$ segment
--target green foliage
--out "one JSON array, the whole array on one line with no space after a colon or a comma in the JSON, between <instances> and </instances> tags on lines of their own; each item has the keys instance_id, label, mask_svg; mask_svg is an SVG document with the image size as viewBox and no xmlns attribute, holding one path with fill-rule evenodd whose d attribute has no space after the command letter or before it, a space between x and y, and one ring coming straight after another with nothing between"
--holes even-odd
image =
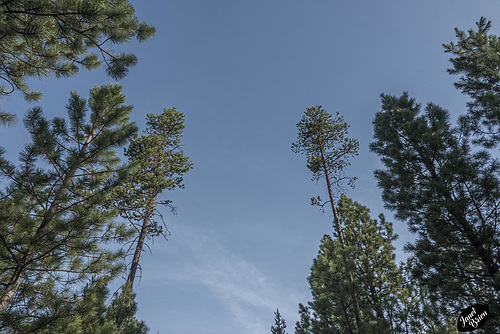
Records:
<instances>
[{"instance_id":1,"label":"green foliage","mask_svg":"<svg viewBox=\"0 0 500 334\"><path fill-rule=\"evenodd\" d=\"M469 30L467 34L463 31L455 29L458 40L456 43L444 44L445 51L454 55L450 60L454 68L448 70L449 74L461 75L455 86L465 94L471 97L471 101L467 105L469 114L461 116L462 129L475 135L474 142L489 148L497 146L500 139L500 62L500 38L489 33L492 23L483 17L476 23L478 31Z\"/></svg>"},{"instance_id":2,"label":"green foliage","mask_svg":"<svg viewBox=\"0 0 500 334\"><path fill-rule=\"evenodd\" d=\"M135 296L130 290L125 294L115 295L110 307L106 306L109 295L109 291L107 287L111 279L110 275L94 278L79 291L79 293L75 293L71 299L71 303L66 304L65 317L52 318L35 332L39 334L65 333L84 334L115 334L119 332L119 327L115 320L117 313L122 313L124 320L122 324L123 329L121 333L126 334L146 334L148 329L144 322L137 320L134 316L138 306L134 300ZM18 329L15 333L24 333Z\"/></svg>"},{"instance_id":3,"label":"green foliage","mask_svg":"<svg viewBox=\"0 0 500 334\"><path fill-rule=\"evenodd\" d=\"M451 334L458 333L456 323L457 317L447 309L440 304L437 296L431 292L426 286L421 284L418 280L413 279L412 272L418 264L415 258L410 257L405 264L400 265L403 276L403 280L396 294L399 300L398 309L400 311L397 316L399 321L397 330L403 333Z\"/></svg>"},{"instance_id":4,"label":"green foliage","mask_svg":"<svg viewBox=\"0 0 500 334\"><path fill-rule=\"evenodd\" d=\"M6 189L0 192L0 279L1 287L0 322L4 328L15 328L20 332L35 331L58 319L70 316L75 302L74 289L97 277L106 276L113 277L121 271L120 259L122 255L121 251L111 251L105 244L111 241L123 241L130 237L129 231L125 226L114 221L118 213L116 209L105 207L112 193L123 181L124 174L115 150L127 143L137 130L128 117L133 107L124 105L125 99L118 84L92 88L87 102L74 91L66 107L69 120L57 118L50 121L43 117L42 109L35 107L27 113L24 122L33 140L20 154L21 163L16 166L0 156L0 175L7 180Z\"/></svg>"},{"instance_id":5,"label":"green foliage","mask_svg":"<svg viewBox=\"0 0 500 334\"><path fill-rule=\"evenodd\" d=\"M158 200L158 195L165 190L172 190L178 187L183 188L183 174L192 169L192 164L180 148L180 142L184 127L184 114L173 107L172 109L164 109L163 113L158 115L147 114L147 128L143 136L136 136L131 142L124 154L129 158L130 164L134 166L127 175L127 181L114 193L114 202L116 206L120 210L120 214L130 222L138 233L134 256L131 265L127 283L132 285L146 236L150 237L162 235L166 236L163 226L154 220L155 216L163 217L157 210L157 204L171 205L169 200Z\"/></svg>"},{"instance_id":6,"label":"green foliage","mask_svg":"<svg viewBox=\"0 0 500 334\"><path fill-rule=\"evenodd\" d=\"M347 180L352 187L356 177L347 177L343 174L344 168L350 165L348 158L358 155L359 144L357 140L346 137L349 126L337 111L335 118L320 106L316 106L307 109L301 120L297 125L299 132L297 141L292 144L292 151L296 153L306 154L308 163L307 166L313 173L313 180L318 180L323 179L327 173L337 189L342 189L342 181Z\"/></svg>"},{"instance_id":7,"label":"green foliage","mask_svg":"<svg viewBox=\"0 0 500 334\"><path fill-rule=\"evenodd\" d=\"M419 234L416 242L407 246L408 251L413 251L418 261L413 270L413 275L429 288L430 293L436 294L441 304L456 313L467 305L488 301L498 295L500 288L499 260L497 251L500 246L498 212L500 197L500 164L485 151L472 152L468 138L460 128L454 128L450 125L448 112L430 102L426 107L425 113L421 114L421 107L405 93L400 97L382 95L382 111L376 114L374 122L375 141L371 145L371 150L380 155L385 168L375 173L386 206L395 211L397 218L408 223L412 231ZM499 317L494 317L487 322L490 329L498 325ZM498 304L494 303L491 308L498 309Z\"/></svg>"},{"instance_id":8,"label":"green foliage","mask_svg":"<svg viewBox=\"0 0 500 334\"><path fill-rule=\"evenodd\" d=\"M311 313L309 308L300 303L299 306L299 313L300 317L299 321L296 322L295 330L295 334L307 334L312 333L311 328Z\"/></svg>"},{"instance_id":9,"label":"green foliage","mask_svg":"<svg viewBox=\"0 0 500 334\"><path fill-rule=\"evenodd\" d=\"M128 43L133 36L142 42L154 35L155 29L143 22L138 21L134 14L134 9L127 0L56 0L52 1L14 0L2 2L0 12L0 33L2 41L0 48L0 79L4 82L0 87L0 96L8 95L16 90L21 91L27 100L39 100L42 93L31 91L24 80L29 77L42 78L52 74L58 77L69 77L76 74L79 66L90 70L100 67L102 60L106 65L106 71L113 79L120 79L126 75L129 67L136 65L137 59L135 55L128 53L114 53L106 45Z\"/></svg>"},{"instance_id":10,"label":"green foliage","mask_svg":"<svg viewBox=\"0 0 500 334\"><path fill-rule=\"evenodd\" d=\"M297 141L292 144L292 152L306 154L308 162L308 167L313 173L313 181L325 180L329 197L329 201L322 203L320 196L311 198L311 204L320 206L323 210L324 205L330 204L334 218L334 223L338 239L343 250L342 255L349 283L353 283L353 273L348 263L345 239L344 241L342 222L339 216L334 197L334 191L342 190L342 182L347 179L349 185L353 186L356 178L344 176L344 168L351 164L347 160L358 154L359 144L357 140L346 137L349 126L338 113L334 117L319 106L308 108L301 120L297 125L299 132ZM354 304L356 328L362 327L359 304L355 291L349 290L350 297L345 296L341 298L352 298ZM342 300L343 306L346 301Z\"/></svg>"},{"instance_id":11,"label":"green foliage","mask_svg":"<svg viewBox=\"0 0 500 334\"><path fill-rule=\"evenodd\" d=\"M175 108L169 109L164 109L163 113L158 115L152 114L147 114L147 128L144 135L133 138L124 154L129 158L129 162L134 166L127 178L127 182L116 193L117 202L122 214L126 218L130 220L142 221L145 216L152 214L158 204L170 204L170 201L157 201L157 196L165 190L173 190L178 187L183 189L183 174L192 169L192 164L181 149L181 143L182 133L185 127L184 122L184 114Z\"/></svg>"},{"instance_id":12,"label":"green foliage","mask_svg":"<svg viewBox=\"0 0 500 334\"><path fill-rule=\"evenodd\" d=\"M344 225L346 248L342 247L339 239L334 240L326 234L322 239L318 256L313 262L309 279L313 300L307 307L300 305L301 320L296 324L295 334L309 333L313 334L338 333L399 333L403 316L399 296L402 283L402 275L395 263L392 242L398 237L393 233L392 226L381 214L378 221L369 217L369 209L342 195L339 204L339 216ZM356 329L354 309L355 297L359 302L362 320L362 328ZM347 276L349 272L353 273L354 280L350 281Z\"/></svg>"},{"instance_id":13,"label":"green foliage","mask_svg":"<svg viewBox=\"0 0 500 334\"><path fill-rule=\"evenodd\" d=\"M11 126L15 124L16 119L15 115L11 114L6 112L0 111L0 125L4 125Z\"/></svg>"},{"instance_id":14,"label":"green foliage","mask_svg":"<svg viewBox=\"0 0 500 334\"><path fill-rule=\"evenodd\" d=\"M286 322L284 318L283 319L280 313L278 308L276 312L274 312L275 316L275 323L271 328L271 333L274 334L286 334Z\"/></svg>"},{"instance_id":15,"label":"green foliage","mask_svg":"<svg viewBox=\"0 0 500 334\"><path fill-rule=\"evenodd\" d=\"M106 315L106 319L110 320L116 327L115 333L128 334L144 334L148 333L149 329L143 321L140 321L135 318L135 314L137 310L137 302L135 302L135 294L132 290L132 286L125 286L123 290L119 293L115 294L114 299Z\"/></svg>"}]
</instances>

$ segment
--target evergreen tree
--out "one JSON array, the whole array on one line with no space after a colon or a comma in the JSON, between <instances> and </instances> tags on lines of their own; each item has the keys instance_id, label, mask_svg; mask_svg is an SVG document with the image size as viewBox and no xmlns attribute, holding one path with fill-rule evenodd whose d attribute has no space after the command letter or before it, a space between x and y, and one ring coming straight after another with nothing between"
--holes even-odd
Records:
<instances>
[{"instance_id":1,"label":"evergreen tree","mask_svg":"<svg viewBox=\"0 0 500 334\"><path fill-rule=\"evenodd\" d=\"M137 310L137 303L135 300L135 294L132 290L132 285L126 285L122 291L116 293L111 305L107 310L105 317L105 319L111 322L115 327L113 333L132 334L144 334L148 333L149 329L144 322L135 318L135 314Z\"/></svg>"},{"instance_id":2,"label":"evergreen tree","mask_svg":"<svg viewBox=\"0 0 500 334\"><path fill-rule=\"evenodd\" d=\"M115 295L111 306L106 306L109 298L109 290L107 286L113 277L108 275L93 279L72 297L71 302L63 305L65 316L63 317L53 318L46 322L43 327L36 331L37 334L69 333L80 334L114 334L118 333L120 329L115 320L117 313L124 313L123 320L121 326L123 329L122 333L129 334L147 334L148 328L143 321L140 321L135 318L135 313L137 309L137 303L134 301L135 295L131 292L124 294ZM26 333L17 329L14 333Z\"/></svg>"},{"instance_id":3,"label":"evergreen tree","mask_svg":"<svg viewBox=\"0 0 500 334\"><path fill-rule=\"evenodd\" d=\"M474 135L474 143L478 143L488 148L497 146L500 140L500 38L489 33L491 22L482 17L477 24L477 31L469 30L467 34L459 29L455 29L458 42L444 45L445 51L455 56L450 59L453 66L448 72L455 75L461 75L455 86L463 93L471 97L471 101L467 103L468 113L461 116L461 128Z\"/></svg>"},{"instance_id":4,"label":"evergreen tree","mask_svg":"<svg viewBox=\"0 0 500 334\"><path fill-rule=\"evenodd\" d=\"M280 313L278 308L276 312L274 312L275 316L275 323L271 328L271 333L274 334L287 334L285 330L286 330L286 322L284 318L283 319Z\"/></svg>"},{"instance_id":5,"label":"evergreen tree","mask_svg":"<svg viewBox=\"0 0 500 334\"><path fill-rule=\"evenodd\" d=\"M399 300L397 317L399 321L397 328L399 332L407 334L410 333L449 334L458 333L456 323L457 319L456 315L440 305L439 301L436 295L430 292L429 288L412 277L412 271L418 263L415 258L409 257L406 263L402 264L400 269L402 273L403 280L396 294Z\"/></svg>"},{"instance_id":6,"label":"evergreen tree","mask_svg":"<svg viewBox=\"0 0 500 334\"><path fill-rule=\"evenodd\" d=\"M342 195L339 204L339 216L344 225L345 242L348 246L343 248L339 239L334 240L326 234L322 239L319 253L312 266L309 281L313 298L307 307L300 306L301 321L296 324L296 334L355 333L404 333L403 328L404 315L400 297L402 281L402 274L395 262L394 248L392 243L397 237L393 232L391 223L387 222L382 214L378 220L372 219L367 208ZM352 296L357 296L359 303L361 319L361 326L356 328L354 301ZM353 274L353 281L348 279L348 271ZM348 259L347 266L344 259Z\"/></svg>"},{"instance_id":7,"label":"evergreen tree","mask_svg":"<svg viewBox=\"0 0 500 334\"><path fill-rule=\"evenodd\" d=\"M498 208L500 204L500 164L485 151L472 152L468 138L460 128L454 128L450 125L448 112L430 102L422 115L420 106L405 93L400 97L382 95L382 111L377 113L374 122L375 141L371 145L371 150L380 155L386 168L375 172L386 207L395 211L397 218L408 223L410 230L418 234L417 240L406 248L414 253L418 262L413 269L413 274L429 288L429 292L438 296L439 304L456 314L466 306L477 303L485 303L498 298L500 290L500 280L498 251L500 244ZM491 330L500 325L498 301L491 304L492 314L485 327Z\"/></svg>"},{"instance_id":8,"label":"evergreen tree","mask_svg":"<svg viewBox=\"0 0 500 334\"><path fill-rule=\"evenodd\" d=\"M17 90L21 91L27 100L38 100L42 93L31 91L24 80L29 77L42 78L52 74L58 77L69 77L76 74L79 66L86 69L94 69L99 67L102 61L106 66L106 72L115 79L123 78L127 73L129 67L136 65L137 59L135 55L128 53L115 53L108 48L109 44L120 44L129 42L132 37L136 37L139 41L144 41L155 33L154 28L138 20L134 15L134 7L126 0L57 0L51 1L16 0L12 1L3 1L0 8L0 33L2 40L0 47L0 78L3 82L0 88L0 96L8 95Z\"/></svg>"},{"instance_id":9,"label":"evergreen tree","mask_svg":"<svg viewBox=\"0 0 500 334\"><path fill-rule=\"evenodd\" d=\"M6 189L0 192L0 322L4 328L14 328L20 333L35 331L58 319L69 316L74 304L75 287L85 284L97 277L113 277L121 271L120 259L122 255L120 251L110 251L103 243L115 240L127 240L130 231L122 224L114 223L118 210L106 207L112 193L123 181L125 166L120 165L115 149L126 144L137 131L135 124L130 122L129 117L132 107L124 105L125 99L118 84L92 88L88 102L73 91L67 107L69 122L62 118L56 118L50 121L43 117L42 109L34 107L27 114L24 122L32 138L32 143L27 145L20 156L21 164L16 166L0 156L0 175L8 181ZM90 108L90 122L86 120Z\"/></svg>"},{"instance_id":10,"label":"evergreen tree","mask_svg":"<svg viewBox=\"0 0 500 334\"><path fill-rule=\"evenodd\" d=\"M349 126L337 112L335 117L328 113L320 106L316 106L307 109L301 120L297 125L299 132L297 141L292 144L292 152L306 154L308 163L307 166L313 173L313 180L319 181L325 180L329 197L329 201L322 204L320 196L311 199L311 203L322 207L328 203L330 204L334 218L334 225L336 229L336 235L340 242L341 247L345 250L348 246L344 239L342 228L342 223L339 217L337 208L334 197L334 191L342 189L342 181L347 180L349 185L353 186L354 177L345 177L344 170L349 164L348 159L358 154L359 144L355 139L346 137ZM361 316L357 296L353 294L352 299L354 304L356 327L361 328ZM345 268L347 269L346 274L350 282L353 282L353 275L348 263L347 252L342 252Z\"/></svg>"},{"instance_id":11,"label":"evergreen tree","mask_svg":"<svg viewBox=\"0 0 500 334\"><path fill-rule=\"evenodd\" d=\"M295 334L308 334L312 333L311 324L311 314L309 308L300 303L299 306L299 313L300 317L299 321L296 322L295 330Z\"/></svg>"},{"instance_id":12,"label":"evergreen tree","mask_svg":"<svg viewBox=\"0 0 500 334\"><path fill-rule=\"evenodd\" d=\"M115 192L114 196L116 205L120 210L121 215L128 220L137 233L135 243L135 250L128 274L127 285L133 286L134 281L146 238L163 235L164 237L166 232L163 227L155 218L162 216L157 210L157 204L171 205L169 200L159 200L158 196L165 190L172 190L178 187L183 188L183 174L192 169L192 164L180 148L180 142L184 126L184 114L173 107L172 109L164 109L163 113L158 115L147 114L147 128L144 135L133 138L125 154L134 167L127 176L127 181Z\"/></svg>"}]
</instances>

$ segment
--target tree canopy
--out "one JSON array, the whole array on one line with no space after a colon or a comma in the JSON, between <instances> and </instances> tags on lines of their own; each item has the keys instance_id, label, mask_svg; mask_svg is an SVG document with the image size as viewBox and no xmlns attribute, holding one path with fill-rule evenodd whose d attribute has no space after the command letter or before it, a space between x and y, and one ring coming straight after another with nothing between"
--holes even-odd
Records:
<instances>
[{"instance_id":1,"label":"tree canopy","mask_svg":"<svg viewBox=\"0 0 500 334\"><path fill-rule=\"evenodd\" d=\"M19 328L43 327L44 321L52 322L53 318L63 316L64 305L70 305L74 288L103 275L113 277L121 270L120 260L122 252L110 250L103 245L109 240L127 240L129 232L124 225L116 222L117 209L105 207L113 192L123 181L123 166L116 154L116 149L125 145L138 128L128 118L133 107L124 104L125 99L121 91L121 86L117 84L92 88L88 101L73 92L66 108L69 120L59 117L50 121L45 118L40 108L34 107L27 113L24 122L33 139L20 155L20 164L16 165L0 157L0 175L8 180L7 187L0 192L0 281L2 288L0 295L0 318L3 323Z\"/></svg>"},{"instance_id":2,"label":"tree canopy","mask_svg":"<svg viewBox=\"0 0 500 334\"><path fill-rule=\"evenodd\" d=\"M8 95L17 90L21 92L27 100L38 100L42 93L32 91L26 83L26 78L31 77L43 78L50 75L58 77L69 77L75 75L80 67L91 70L100 67L104 62L108 74L116 80L126 76L129 67L137 64L137 57L130 53L114 53L109 46L128 42L134 37L141 42L152 36L156 29L135 18L134 9L128 0L58 0L50 1L28 0L9 0L1 2L0 17L0 34L1 38L0 49L0 96Z\"/></svg>"},{"instance_id":3,"label":"tree canopy","mask_svg":"<svg viewBox=\"0 0 500 334\"><path fill-rule=\"evenodd\" d=\"M445 50L455 55L451 60L454 67L448 71L452 74L463 74L455 86L471 97L467 114L461 116L456 127L451 124L448 111L430 102L424 108L406 93L399 96L382 94L382 110L376 114L374 122L374 141L369 148L380 156L385 167L375 172L385 205L396 213L397 219L407 222L411 231L418 234L417 240L405 248L415 254L417 262L412 270L415 278L437 297L438 307L449 312L458 312L466 305L491 302L492 316L483 328L487 331L498 327L500 319L497 315L500 287L500 259L497 252L500 247L500 235L498 213L500 202L500 164L491 150L498 144L499 123L497 102L499 97L498 82L498 37L487 34L491 24L483 18L477 23L478 31L469 30L468 35L457 29L458 43L445 44Z\"/></svg>"}]
</instances>

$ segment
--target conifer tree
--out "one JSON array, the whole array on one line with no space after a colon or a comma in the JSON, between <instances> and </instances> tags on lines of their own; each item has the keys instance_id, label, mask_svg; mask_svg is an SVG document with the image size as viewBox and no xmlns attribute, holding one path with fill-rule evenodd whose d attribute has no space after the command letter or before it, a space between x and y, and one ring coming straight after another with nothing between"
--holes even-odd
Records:
<instances>
[{"instance_id":1,"label":"conifer tree","mask_svg":"<svg viewBox=\"0 0 500 334\"><path fill-rule=\"evenodd\" d=\"M107 73L116 80L126 75L129 67L136 65L137 57L130 53L115 53L108 46L129 42L134 36L141 42L152 36L155 32L154 28L135 18L133 6L126 0L61 0L47 1L17 0L2 2L0 8L0 33L2 42L0 46L0 81L0 96L8 95L17 90L23 93L27 100L38 100L42 94L30 90L24 79L31 77L42 78L52 74L58 77L69 77L75 75L80 67L91 70L100 67L101 62L105 64Z\"/></svg>"},{"instance_id":2,"label":"conifer tree","mask_svg":"<svg viewBox=\"0 0 500 334\"><path fill-rule=\"evenodd\" d=\"M402 282L396 294L399 300L397 307L398 311L397 316L399 320L398 330L402 333L409 334L429 333L436 334L458 334L456 323L457 319L456 315L448 309L442 307L437 296L431 292L429 288L413 278L412 271L419 262L413 257L409 257L406 262L401 264L400 269L402 273Z\"/></svg>"},{"instance_id":3,"label":"conifer tree","mask_svg":"<svg viewBox=\"0 0 500 334\"><path fill-rule=\"evenodd\" d=\"M313 180L319 181L322 180L326 182L327 189L330 200L322 204L320 195L311 199L312 205L319 205L323 206L329 203L331 207L334 218L334 224L336 231L336 235L340 242L341 247L345 250L348 246L344 239L342 228L342 223L339 217L336 203L334 197L334 190L342 190L342 181L347 180L349 185L353 186L355 178L345 176L344 170L349 164L348 159L358 154L359 144L355 139L346 137L349 126L337 112L335 117L328 113L320 106L316 106L307 109L301 120L297 125L299 132L297 141L292 144L292 152L306 154L308 163L307 166L313 173ZM350 296L354 306L356 325L357 329L361 327L361 316L359 306L359 302L353 290L354 295ZM344 258L345 273L349 281L353 283L353 275L348 263L347 252L343 252Z\"/></svg>"},{"instance_id":4,"label":"conifer tree","mask_svg":"<svg viewBox=\"0 0 500 334\"><path fill-rule=\"evenodd\" d=\"M296 334L344 333L404 333L403 329L404 315L400 297L402 281L402 274L395 262L394 248L391 243L398 237L393 232L391 223L387 222L382 214L378 220L372 219L367 208L341 194L338 206L339 217L344 224L345 241L348 246L344 248L339 240L326 235L322 239L319 253L312 266L309 279L313 300L306 306L300 305L301 320L296 325ZM356 326L353 296L357 296L361 315L360 327ZM348 279L348 272L353 273L353 281ZM347 266L344 259L348 259Z\"/></svg>"},{"instance_id":5,"label":"conifer tree","mask_svg":"<svg viewBox=\"0 0 500 334\"><path fill-rule=\"evenodd\" d=\"M115 192L114 196L116 205L120 210L121 215L128 220L136 232L134 252L127 279L127 285L133 286L134 281L146 238L162 235L166 236L164 226L155 219L162 216L157 209L158 204L170 206L171 200L159 200L158 196L165 190L172 190L178 187L183 188L183 174L192 169L192 164L182 151L180 142L184 126L184 114L175 108L164 109L163 113L158 115L152 114L147 114L147 128L144 135L133 138L125 152L130 162L134 167L127 176L127 181Z\"/></svg>"},{"instance_id":6,"label":"conifer tree","mask_svg":"<svg viewBox=\"0 0 500 334\"><path fill-rule=\"evenodd\" d=\"M114 149L126 144L137 131L134 123L130 122L129 117L132 107L124 104L125 100L119 84L93 87L87 102L74 91L66 107L69 119L58 118L48 121L39 107L32 108L23 120L33 140L22 152L18 167L0 156L0 175L8 181L6 189L0 192L0 320L3 326L15 328L20 332L36 331L56 319L67 317L74 306L74 289L99 277L113 277L121 271L120 259L122 254L103 247L105 242L127 240L130 231L122 224L116 224L117 210L106 206L112 193L123 181L125 166L121 165Z\"/></svg>"},{"instance_id":7,"label":"conifer tree","mask_svg":"<svg viewBox=\"0 0 500 334\"><path fill-rule=\"evenodd\" d=\"M299 309L298 314L299 312L300 317L299 321L296 322L295 329L295 334L308 334L312 333L311 322L311 314L310 310L308 306L304 306L301 302L299 305Z\"/></svg>"},{"instance_id":8,"label":"conifer tree","mask_svg":"<svg viewBox=\"0 0 500 334\"><path fill-rule=\"evenodd\" d=\"M456 313L469 305L494 301L490 306L492 315L485 328L492 329L499 326L498 307L497 299L500 292L500 280L498 251L500 243L498 208L500 204L500 164L485 151L472 151L468 137L464 135L461 127L453 128L449 121L449 112L429 102L423 114L419 105L405 93L399 97L382 94L382 110L376 114L374 125L375 141L371 145L371 150L380 155L385 168L375 172L385 205L396 212L396 218L408 223L410 230L418 234L417 241L407 247L415 256L418 261L412 272L433 294L438 296L439 304L451 313Z\"/></svg>"},{"instance_id":9,"label":"conifer tree","mask_svg":"<svg viewBox=\"0 0 500 334\"><path fill-rule=\"evenodd\" d=\"M279 311L279 309L277 309L275 313L274 311L275 317L275 323L271 328L271 333L274 334L287 334L286 331L286 322L284 318L281 315Z\"/></svg>"},{"instance_id":10,"label":"conifer tree","mask_svg":"<svg viewBox=\"0 0 500 334\"><path fill-rule=\"evenodd\" d=\"M482 145L487 148L496 147L500 141L500 37L489 33L491 22L482 17L477 23L477 31L470 29L467 33L455 28L458 41L454 43L444 44L445 52L454 55L450 60L453 66L448 72L454 75L461 75L455 86L464 94L468 95L471 99L467 104L468 113L461 116L461 125L463 130L474 135L474 142Z\"/></svg>"},{"instance_id":11,"label":"conifer tree","mask_svg":"<svg viewBox=\"0 0 500 334\"><path fill-rule=\"evenodd\" d=\"M109 291L108 286L111 280L117 277L106 276L103 276L93 279L77 292L75 292L70 302L63 305L57 305L64 308L58 312L64 312L64 317L51 318L41 326L31 326L30 333L33 328L39 328L35 333L40 334L66 333L85 334L114 334L118 333L120 329L115 320L118 312L124 314L122 323L123 333L130 334L146 334L149 330L145 323L135 318L135 314L137 309L137 304L134 300L135 296L133 293L115 295L112 304L108 306ZM14 326L15 333L28 333L21 328Z\"/></svg>"}]
</instances>

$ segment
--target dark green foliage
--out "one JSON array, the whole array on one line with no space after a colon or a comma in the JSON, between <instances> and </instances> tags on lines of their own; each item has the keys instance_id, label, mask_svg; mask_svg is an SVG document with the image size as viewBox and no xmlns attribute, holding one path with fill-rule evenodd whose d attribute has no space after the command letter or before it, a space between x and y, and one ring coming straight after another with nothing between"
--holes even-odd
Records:
<instances>
[{"instance_id":1,"label":"dark green foliage","mask_svg":"<svg viewBox=\"0 0 500 334\"><path fill-rule=\"evenodd\" d=\"M295 329L295 334L307 334L312 333L311 330L311 313L308 307L300 303L299 306L299 313L300 317L299 321L296 322Z\"/></svg>"},{"instance_id":2,"label":"dark green foliage","mask_svg":"<svg viewBox=\"0 0 500 334\"><path fill-rule=\"evenodd\" d=\"M144 334L148 333L149 329L143 321L140 321L135 318L135 314L137 310L137 302L135 302L135 294L132 290L132 286L125 286L123 290L119 293L115 294L114 299L111 305L108 309L105 319L111 322L116 328L114 333L129 334Z\"/></svg>"},{"instance_id":3,"label":"dark green foliage","mask_svg":"<svg viewBox=\"0 0 500 334\"><path fill-rule=\"evenodd\" d=\"M111 277L102 277L94 279L89 283L85 285L81 291L73 296L65 306L65 316L50 319L43 327L36 331L37 334L70 333L79 334L116 334L119 330L118 325L115 321L116 312L122 312L127 314L122 325L124 334L145 334L149 331L143 321L139 321L133 316L136 311L135 295L131 293L116 296L110 307L106 306L109 296L109 291L107 287ZM14 333L27 333L27 332L17 329Z\"/></svg>"},{"instance_id":4,"label":"dark green foliage","mask_svg":"<svg viewBox=\"0 0 500 334\"><path fill-rule=\"evenodd\" d=\"M115 149L124 145L137 132L135 124L130 122L129 117L132 107L124 105L125 99L118 84L92 88L88 102L73 91L67 107L69 121L59 117L50 121L43 117L42 109L35 107L27 113L24 122L33 139L21 153L18 167L0 157L0 174L8 184L0 193L0 281L1 287L0 322L4 328L15 327L22 333L46 327L48 322L71 316L77 288L97 277L113 277L121 271L120 259L123 254L119 251L111 251L104 243L127 240L130 232L125 226L114 222L118 212L103 205L111 200L110 195L123 181L124 173L118 171L126 167L120 165Z\"/></svg>"},{"instance_id":5,"label":"dark green foliage","mask_svg":"<svg viewBox=\"0 0 500 334\"><path fill-rule=\"evenodd\" d=\"M471 29L467 33L455 28L458 41L454 43L444 44L445 50L454 56L450 60L454 68L448 70L449 74L461 75L455 86L465 94L471 97L471 101L467 105L469 112L461 117L461 121L463 129L474 134L475 138L474 142L489 148L497 146L500 138L500 38L489 33L492 23L483 17L477 23L477 31Z\"/></svg>"},{"instance_id":6,"label":"dark green foliage","mask_svg":"<svg viewBox=\"0 0 500 334\"><path fill-rule=\"evenodd\" d=\"M328 234L323 237L318 255L312 265L309 279L313 300L307 307L300 305L301 320L296 324L295 334L309 333L313 334L340 333L403 333L402 328L403 319L406 319L401 305L402 275L395 263L392 242L398 237L393 234L392 226L381 214L378 221L369 217L369 209L342 195L339 204L339 216L344 225L345 242L348 246L344 249L338 239L333 240ZM361 327L357 329L355 320L354 297L358 300L361 313ZM348 272L353 273L353 282L348 279Z\"/></svg>"},{"instance_id":7,"label":"dark green foliage","mask_svg":"<svg viewBox=\"0 0 500 334\"><path fill-rule=\"evenodd\" d=\"M271 328L271 333L274 334L287 334L286 331L286 322L284 318L283 319L280 313L278 308L276 312L274 312L275 316L275 323Z\"/></svg>"},{"instance_id":8,"label":"dark green foliage","mask_svg":"<svg viewBox=\"0 0 500 334\"><path fill-rule=\"evenodd\" d=\"M4 125L11 126L15 123L16 118L15 115L11 114L6 112L0 111L0 125Z\"/></svg>"},{"instance_id":9,"label":"dark green foliage","mask_svg":"<svg viewBox=\"0 0 500 334\"><path fill-rule=\"evenodd\" d=\"M141 42L155 34L154 28L138 20L134 15L134 9L127 0L57 0L51 1L29 0L11 0L2 2L0 9L0 34L2 43L0 45L0 79L4 82L0 88L0 96L8 95L16 90L21 91L27 100L38 100L42 93L31 91L24 80L28 77L42 78L52 74L58 77L69 77L76 74L79 66L89 70L100 67L102 60L106 65L106 72L114 79L122 78L128 73L128 67L136 65L137 59L135 55L128 53L115 53L109 49L108 45L127 43L133 36Z\"/></svg>"},{"instance_id":10,"label":"dark green foliage","mask_svg":"<svg viewBox=\"0 0 500 334\"><path fill-rule=\"evenodd\" d=\"M429 289L413 278L411 272L418 263L414 258L410 257L405 264L401 264L401 268L403 280L396 294L399 300L397 307L399 311L397 315L399 322L396 332L405 333L451 334L457 333L456 322L457 316L449 310L441 306L437 296L429 291Z\"/></svg>"},{"instance_id":11,"label":"dark green foliage","mask_svg":"<svg viewBox=\"0 0 500 334\"><path fill-rule=\"evenodd\" d=\"M418 233L418 239L406 248L414 253L418 261L413 269L413 275L428 287L430 293L436 296L442 306L456 313L468 304L485 303L498 296L500 289L499 259L498 252L500 245L498 225L499 221L498 208L500 204L500 164L485 151L472 152L468 139L460 130L450 125L448 112L430 102L422 113L419 105L405 93L400 97L382 95L382 111L377 113L374 122L375 141L371 145L371 150L380 155L386 168L375 172L386 207L395 211L397 218L408 223L412 232ZM498 314L487 322L490 329L498 326L499 319ZM491 309L498 310L498 304L494 302Z\"/></svg>"}]
</instances>

